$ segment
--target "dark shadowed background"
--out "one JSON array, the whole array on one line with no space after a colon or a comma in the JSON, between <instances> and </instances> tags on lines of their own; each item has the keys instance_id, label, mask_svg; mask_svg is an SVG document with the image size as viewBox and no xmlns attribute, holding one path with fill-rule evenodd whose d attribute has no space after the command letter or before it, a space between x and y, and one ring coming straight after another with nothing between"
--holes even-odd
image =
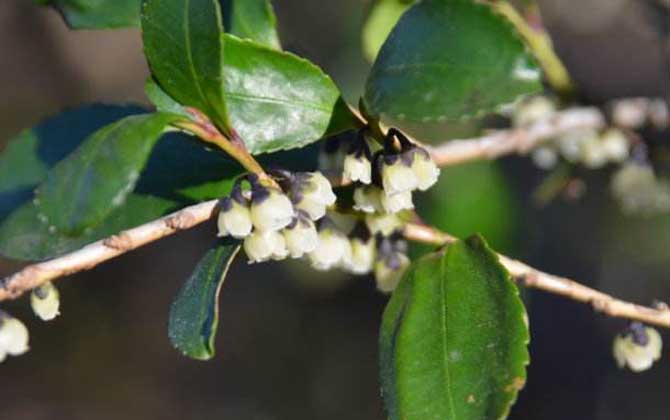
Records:
<instances>
[{"instance_id":1,"label":"dark shadowed background","mask_svg":"<svg viewBox=\"0 0 670 420\"><path fill-rule=\"evenodd\" d=\"M384 419L377 381L376 335L386 298L376 292L371 278L351 279L339 273L320 274L298 263L249 266L240 259L233 268L223 290L216 358L208 362L189 361L172 349L165 334L170 301L212 240L214 226L208 225L144 248L96 269L60 281L63 315L49 325L35 320L25 299L2 306L26 322L31 332L31 352L0 364L0 420L74 419ZM534 207L531 195L546 174L534 168L527 159L513 158L494 164L474 164L444 171L442 186L423 200L424 212L431 221L462 235L481 230L497 248L551 272L576 278L616 295L644 303L670 299L670 215L651 217L623 217L607 191L608 170L582 174L589 190L577 201L556 200L544 208ZM88 102L144 102L143 85L148 73L137 30L70 32L54 11L39 8L26 0L0 0L0 146L19 131L65 108ZM511 415L511 419L665 419L669 418L670 357L665 349L662 360L649 372L638 375L616 369L611 353L611 338L625 323L592 313L588 307L536 291L527 293L532 333L530 379ZM651 0L547 0L540 3L557 48L577 82L584 102L599 104L613 97L637 95L664 96L670 91L668 44L662 33L670 18ZM283 46L316 62L332 75L350 100L356 100L369 67L361 55L359 34L367 2L356 0L323 1L275 0ZM0 259L0 274L8 274L20 266ZM656 141L670 143L661 133L654 133ZM445 133L430 134L445 140Z\"/></svg>"}]
</instances>

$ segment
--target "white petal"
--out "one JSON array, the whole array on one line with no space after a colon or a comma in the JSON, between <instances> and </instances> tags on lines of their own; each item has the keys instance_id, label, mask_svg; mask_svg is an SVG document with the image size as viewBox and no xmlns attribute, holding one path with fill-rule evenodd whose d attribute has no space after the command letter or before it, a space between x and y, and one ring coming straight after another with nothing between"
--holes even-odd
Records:
<instances>
[{"instance_id":1,"label":"white petal","mask_svg":"<svg viewBox=\"0 0 670 420\"><path fill-rule=\"evenodd\" d=\"M558 156L555 150L549 147L540 147L532 152L532 159L536 166L542 169L547 170L551 169L556 166L558 160Z\"/></svg>"},{"instance_id":2,"label":"white petal","mask_svg":"<svg viewBox=\"0 0 670 420\"><path fill-rule=\"evenodd\" d=\"M365 156L357 157L354 155L347 155L344 162L343 178L352 182L358 181L364 184L371 184L371 163Z\"/></svg>"},{"instance_id":3,"label":"white petal","mask_svg":"<svg viewBox=\"0 0 670 420\"><path fill-rule=\"evenodd\" d=\"M382 167L382 181L385 194L395 194L400 192L411 191L417 188L419 182L414 172L411 167L407 166L399 159L391 165L384 163Z\"/></svg>"},{"instance_id":4,"label":"white petal","mask_svg":"<svg viewBox=\"0 0 670 420\"><path fill-rule=\"evenodd\" d=\"M413 209L414 205L412 201L412 195L411 191L404 191L406 192L397 193L392 195L382 194L381 197L381 203L384 209L388 213L396 213L403 210L409 209Z\"/></svg>"},{"instance_id":5,"label":"white petal","mask_svg":"<svg viewBox=\"0 0 670 420\"><path fill-rule=\"evenodd\" d=\"M270 195L262 200L256 200L252 201L251 210L251 217L253 226L262 231L276 231L285 227L290 224L294 215L294 210L292 204L286 195L276 189L270 188Z\"/></svg>"},{"instance_id":6,"label":"white petal","mask_svg":"<svg viewBox=\"0 0 670 420\"><path fill-rule=\"evenodd\" d=\"M296 208L305 211L309 215L310 219L315 221L321 219L326 213L326 206L320 202L314 199L312 195L304 195L301 201L296 204Z\"/></svg>"},{"instance_id":7,"label":"white petal","mask_svg":"<svg viewBox=\"0 0 670 420\"><path fill-rule=\"evenodd\" d=\"M290 255L294 258L300 258L305 254L314 251L317 247L319 242L318 238L318 234L314 225L310 224L306 226L302 223L298 223L293 229L285 229L283 233Z\"/></svg>"},{"instance_id":8,"label":"white petal","mask_svg":"<svg viewBox=\"0 0 670 420\"><path fill-rule=\"evenodd\" d=\"M610 129L603 134L601 139L603 152L610 161L617 162L622 162L629 157L629 144L627 138L620 130L614 129Z\"/></svg>"},{"instance_id":9,"label":"white petal","mask_svg":"<svg viewBox=\"0 0 670 420\"><path fill-rule=\"evenodd\" d=\"M351 260L347 268L354 274L366 274L372 271L376 252L375 251L375 245L374 240L370 239L366 242L356 238L356 239L351 240L351 252L352 250Z\"/></svg>"},{"instance_id":10,"label":"white petal","mask_svg":"<svg viewBox=\"0 0 670 420\"><path fill-rule=\"evenodd\" d=\"M417 179L417 185L418 189L425 191L434 185L437 181L440 174L440 170L429 155L417 154L413 160L412 169Z\"/></svg>"},{"instance_id":11,"label":"white petal","mask_svg":"<svg viewBox=\"0 0 670 420\"><path fill-rule=\"evenodd\" d=\"M272 242L274 231L255 231L244 240L244 249L250 263L267 261L272 257L275 247L274 243Z\"/></svg>"},{"instance_id":12,"label":"white petal","mask_svg":"<svg viewBox=\"0 0 670 420\"><path fill-rule=\"evenodd\" d=\"M29 338L28 330L22 322L15 318L4 318L0 323L0 352L5 352L10 355L14 356L23 354L29 350L28 344Z\"/></svg>"},{"instance_id":13,"label":"white petal","mask_svg":"<svg viewBox=\"0 0 670 420\"><path fill-rule=\"evenodd\" d=\"M224 233L229 234L236 238L243 238L249 235L252 229L251 214L247 207L233 200L232 201L232 207L226 211L221 211L219 215L218 221L220 236L226 236L221 234Z\"/></svg>"},{"instance_id":14,"label":"white petal","mask_svg":"<svg viewBox=\"0 0 670 420\"><path fill-rule=\"evenodd\" d=\"M383 207L381 202L381 198L383 194L383 191L376 187L373 186L357 187L354 192L354 204L353 208L358 211L368 213L383 212Z\"/></svg>"},{"instance_id":15,"label":"white petal","mask_svg":"<svg viewBox=\"0 0 670 420\"><path fill-rule=\"evenodd\" d=\"M388 214L370 215L366 215L366 223L368 227L373 234L377 233L381 233L384 235L389 235L398 229L402 228L403 224L402 220L394 213L386 213Z\"/></svg>"},{"instance_id":16,"label":"white petal","mask_svg":"<svg viewBox=\"0 0 670 420\"><path fill-rule=\"evenodd\" d=\"M48 282L43 285L35 289L31 293L31 306L35 314L41 319L45 321L49 321L55 319L60 314L59 309L60 305L59 292L51 282Z\"/></svg>"},{"instance_id":17,"label":"white petal","mask_svg":"<svg viewBox=\"0 0 670 420\"><path fill-rule=\"evenodd\" d=\"M319 270L328 270L338 265L342 260L346 252L347 239L340 233L330 229L326 229L318 233L319 242L317 248L309 254L309 257L313 267Z\"/></svg>"}]
</instances>

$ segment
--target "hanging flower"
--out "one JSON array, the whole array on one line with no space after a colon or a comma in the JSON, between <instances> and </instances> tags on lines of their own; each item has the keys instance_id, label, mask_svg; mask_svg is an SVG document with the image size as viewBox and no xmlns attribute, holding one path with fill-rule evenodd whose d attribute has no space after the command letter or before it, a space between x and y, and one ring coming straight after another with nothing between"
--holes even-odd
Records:
<instances>
[{"instance_id":1,"label":"hanging flower","mask_svg":"<svg viewBox=\"0 0 670 420\"><path fill-rule=\"evenodd\" d=\"M279 189L272 187L264 187L256 183L252 185L252 200L250 213L253 226L260 231L278 231L290 224L294 216L294 209L292 204L288 197Z\"/></svg>"},{"instance_id":2,"label":"hanging flower","mask_svg":"<svg viewBox=\"0 0 670 420\"><path fill-rule=\"evenodd\" d=\"M284 239L290 255L294 258L299 258L306 254L315 250L319 243L317 230L313 222L306 213L299 211L297 216L292 223L283 230Z\"/></svg>"},{"instance_id":3,"label":"hanging flower","mask_svg":"<svg viewBox=\"0 0 670 420\"><path fill-rule=\"evenodd\" d=\"M59 309L60 305L59 292L57 288L50 282L48 282L32 290L31 295L31 306L35 314L41 319L45 321L49 321L55 319L60 314Z\"/></svg>"},{"instance_id":4,"label":"hanging flower","mask_svg":"<svg viewBox=\"0 0 670 420\"><path fill-rule=\"evenodd\" d=\"M412 191L418 187L419 181L412 167L414 158L414 154L410 152L406 152L401 154L384 155L381 170L382 183L384 191L386 195L391 195L408 191Z\"/></svg>"},{"instance_id":5,"label":"hanging flower","mask_svg":"<svg viewBox=\"0 0 670 420\"><path fill-rule=\"evenodd\" d=\"M373 234L380 233L384 235L391 235L394 231L402 229L403 223L401 219L395 213L387 213L385 214L367 214L365 220L368 227Z\"/></svg>"},{"instance_id":6,"label":"hanging flower","mask_svg":"<svg viewBox=\"0 0 670 420\"><path fill-rule=\"evenodd\" d=\"M381 200L384 194L382 190L375 186L363 186L355 188L353 197L354 201L353 209L359 211L369 213L382 212L384 209Z\"/></svg>"},{"instance_id":7,"label":"hanging flower","mask_svg":"<svg viewBox=\"0 0 670 420\"><path fill-rule=\"evenodd\" d=\"M28 330L22 322L3 311L0 311L0 361L3 361L7 355L17 356L23 354L29 350L28 342L29 338Z\"/></svg>"},{"instance_id":8,"label":"hanging flower","mask_svg":"<svg viewBox=\"0 0 670 420\"><path fill-rule=\"evenodd\" d=\"M249 209L247 201L241 195L226 197L220 200L220 209L218 219L218 237L230 235L235 238L243 238L249 235L252 230L252 224L251 213Z\"/></svg>"},{"instance_id":9,"label":"hanging flower","mask_svg":"<svg viewBox=\"0 0 670 420\"><path fill-rule=\"evenodd\" d=\"M412 199L412 192L408 191L397 193L392 195L382 194L380 199L383 209L388 213L396 213L400 211L415 208Z\"/></svg>"},{"instance_id":10,"label":"hanging flower","mask_svg":"<svg viewBox=\"0 0 670 420\"><path fill-rule=\"evenodd\" d=\"M631 324L629 328L615 337L613 345L613 354L618 366L621 368L627 367L634 372L641 372L648 369L652 366L653 362L659 359L662 351L662 340L660 334L653 328L647 327L640 323L636 322Z\"/></svg>"},{"instance_id":11,"label":"hanging flower","mask_svg":"<svg viewBox=\"0 0 670 420\"><path fill-rule=\"evenodd\" d=\"M326 213L327 207L335 203L337 198L332 189L330 182L319 172L313 172L311 173L303 173L295 174L295 183L292 194L293 200L297 208L306 212L312 220L320 220Z\"/></svg>"},{"instance_id":12,"label":"hanging flower","mask_svg":"<svg viewBox=\"0 0 670 420\"><path fill-rule=\"evenodd\" d=\"M337 229L329 219L326 218L321 220L318 233L318 245L315 250L308 254L313 267L319 270L328 270L346 263L351 254L351 246L345 235Z\"/></svg>"},{"instance_id":13,"label":"hanging flower","mask_svg":"<svg viewBox=\"0 0 670 420\"><path fill-rule=\"evenodd\" d=\"M430 155L425 149L418 147L414 149L414 158L412 162L411 168L417 180L417 186L419 190L424 191L433 186L437 181L440 174L440 170L435 163Z\"/></svg>"},{"instance_id":14,"label":"hanging flower","mask_svg":"<svg viewBox=\"0 0 670 420\"><path fill-rule=\"evenodd\" d=\"M260 231L256 230L244 240L244 249L250 263L263 262L271 259L275 259L279 260L285 258L289 252L283 235L276 231Z\"/></svg>"}]
</instances>

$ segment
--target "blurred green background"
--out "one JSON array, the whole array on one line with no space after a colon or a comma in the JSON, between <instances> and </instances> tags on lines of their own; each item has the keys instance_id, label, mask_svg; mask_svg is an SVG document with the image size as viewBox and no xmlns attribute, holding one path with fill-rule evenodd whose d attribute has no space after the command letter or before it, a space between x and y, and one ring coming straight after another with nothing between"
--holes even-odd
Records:
<instances>
[{"instance_id":1,"label":"blurred green background","mask_svg":"<svg viewBox=\"0 0 670 420\"><path fill-rule=\"evenodd\" d=\"M235 264L223 289L216 359L206 363L187 360L171 348L165 332L170 301L211 241L215 227L208 225L144 248L96 269L60 281L63 315L49 325L34 320L25 299L2 306L29 324L32 351L0 365L0 419L332 419L384 419L377 380L377 331L386 298L376 292L372 279L313 272L300 263L249 265L240 260ZM420 200L422 214L432 222L461 236L480 231L499 249L547 271L575 278L619 296L648 304L655 299L670 300L670 215L651 217L623 217L608 193L609 170L578 173L587 184L587 194L578 200L557 199L544 208L536 208L531 195L546 175L524 158L511 158L495 163L480 162L444 170L441 185ZM56 13L23 0L0 1L0 145L22 129L66 108L87 102L146 103L142 86L148 74L137 30L70 32ZM651 371L638 375L616 369L611 353L611 337L626 323L597 315L585 306L539 292L527 292L532 336L529 382L512 412L511 419L668 419L668 404L665 394L670 382L669 351ZM670 90L670 60L667 35L668 7L662 0L541 1L547 24L555 38L557 48L577 82L583 102L597 104L619 96L666 96ZM349 100L356 101L369 68L360 47L360 30L369 2L357 0L324 1L275 0L283 46L316 62L332 75ZM447 139L455 128L431 127L421 138ZM20 265L0 259L0 275L9 274ZM656 142L668 145L667 133L650 133Z\"/></svg>"}]
</instances>

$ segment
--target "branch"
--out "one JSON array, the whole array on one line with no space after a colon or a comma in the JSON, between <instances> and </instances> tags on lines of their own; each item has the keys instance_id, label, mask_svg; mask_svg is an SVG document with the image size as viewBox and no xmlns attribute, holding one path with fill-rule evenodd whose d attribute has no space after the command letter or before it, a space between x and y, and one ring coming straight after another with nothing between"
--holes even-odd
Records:
<instances>
[{"instance_id":1,"label":"branch","mask_svg":"<svg viewBox=\"0 0 670 420\"><path fill-rule=\"evenodd\" d=\"M589 287L567 278L545 273L529 266L524 263L499 254L499 261L510 273L516 282L527 287L535 288L566 297L573 300L591 305L594 310L610 316L643 322L661 327L670 327L670 310L666 307L652 308L620 300L612 296ZM410 224L405 227L405 237L410 240L439 246L456 242L457 238L424 225Z\"/></svg>"},{"instance_id":2,"label":"branch","mask_svg":"<svg viewBox=\"0 0 670 420\"><path fill-rule=\"evenodd\" d=\"M498 131L476 138L446 141L440 146L428 147L436 163L440 166L452 165L480 159L493 159L512 154L526 154L543 142L577 129L592 128L597 130L605 127L606 123L604 115L596 108L589 107L573 108L558 112L528 127Z\"/></svg>"},{"instance_id":3,"label":"branch","mask_svg":"<svg viewBox=\"0 0 670 420\"><path fill-rule=\"evenodd\" d=\"M93 243L71 253L47 261L29 265L18 272L0 281L0 301L17 298L25 292L55 279L75 273L91 269L104 262L147 244L171 235L180 231L189 229L208 220L212 217L217 206L218 200L212 200L188 207L164 217Z\"/></svg>"}]
</instances>

